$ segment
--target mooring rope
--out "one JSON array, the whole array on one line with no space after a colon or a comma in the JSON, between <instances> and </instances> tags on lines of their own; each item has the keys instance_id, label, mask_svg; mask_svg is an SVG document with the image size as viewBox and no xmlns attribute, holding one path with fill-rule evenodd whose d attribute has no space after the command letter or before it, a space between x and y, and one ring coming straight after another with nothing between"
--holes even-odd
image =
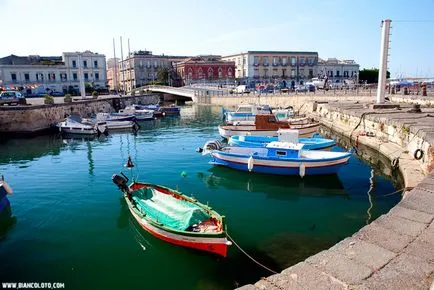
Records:
<instances>
[{"instance_id":1,"label":"mooring rope","mask_svg":"<svg viewBox=\"0 0 434 290\"><path fill-rule=\"evenodd\" d=\"M252 257L239 246L229 234L230 233L226 232L227 237L233 242L236 247L250 259L257 264L267 270L274 274L277 274L277 272L267 267L256 260Z\"/></svg>"}]
</instances>

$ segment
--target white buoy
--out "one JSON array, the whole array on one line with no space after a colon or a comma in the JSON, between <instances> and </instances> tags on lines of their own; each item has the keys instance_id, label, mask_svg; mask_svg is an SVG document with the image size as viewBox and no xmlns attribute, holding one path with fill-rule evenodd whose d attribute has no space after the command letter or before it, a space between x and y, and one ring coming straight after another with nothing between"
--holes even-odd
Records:
<instances>
[{"instance_id":1,"label":"white buoy","mask_svg":"<svg viewBox=\"0 0 434 290\"><path fill-rule=\"evenodd\" d=\"M305 164L303 163L301 163L299 169L299 174L301 178L303 178L305 174Z\"/></svg>"},{"instance_id":2,"label":"white buoy","mask_svg":"<svg viewBox=\"0 0 434 290\"><path fill-rule=\"evenodd\" d=\"M254 160L252 156L250 156L248 160L248 165L247 163L248 167L248 171L251 172L253 168L254 164Z\"/></svg>"}]
</instances>

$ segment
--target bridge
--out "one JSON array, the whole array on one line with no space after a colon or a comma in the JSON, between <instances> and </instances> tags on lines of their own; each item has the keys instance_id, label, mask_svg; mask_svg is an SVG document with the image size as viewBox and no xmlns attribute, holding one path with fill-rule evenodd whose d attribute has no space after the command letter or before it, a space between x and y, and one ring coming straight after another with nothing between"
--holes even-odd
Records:
<instances>
[{"instance_id":1,"label":"bridge","mask_svg":"<svg viewBox=\"0 0 434 290\"><path fill-rule=\"evenodd\" d=\"M139 94L144 91L150 92L170 94L177 97L182 97L179 99L190 100L194 102L199 102L201 99L213 96L223 96L226 92L226 91L213 88L184 87L176 87L157 85L148 85L150 86L145 86L133 89L129 94L133 95L134 94Z\"/></svg>"}]
</instances>

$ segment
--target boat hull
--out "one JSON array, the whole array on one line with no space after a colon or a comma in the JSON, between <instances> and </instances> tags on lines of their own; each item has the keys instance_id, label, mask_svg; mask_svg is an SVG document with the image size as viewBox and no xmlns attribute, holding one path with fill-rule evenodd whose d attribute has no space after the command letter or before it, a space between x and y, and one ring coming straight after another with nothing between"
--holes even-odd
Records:
<instances>
[{"instance_id":1,"label":"boat hull","mask_svg":"<svg viewBox=\"0 0 434 290\"><path fill-rule=\"evenodd\" d=\"M244 140L238 136L232 136L229 140L229 144L231 145L243 147L265 147L269 143L273 141L278 141L278 137L272 137L250 136L244 136ZM324 150L333 147L336 143L333 139L313 138L299 138L297 142L304 144L303 149L316 150L320 149Z\"/></svg>"},{"instance_id":2,"label":"boat hull","mask_svg":"<svg viewBox=\"0 0 434 290\"><path fill-rule=\"evenodd\" d=\"M139 215L133 207L129 200L125 195L125 199L128 205L130 211L133 216L142 228L157 238L176 245L191 248L216 254L226 257L228 244L230 244L225 237L205 237L190 235L186 235L178 234L164 230L163 228L155 226L147 220Z\"/></svg>"},{"instance_id":3,"label":"boat hull","mask_svg":"<svg viewBox=\"0 0 434 290\"><path fill-rule=\"evenodd\" d=\"M255 157L248 155L243 156L237 155L233 155L219 151L210 152L213 159L210 164L229 167L237 170L271 174L284 175L301 175L301 167L304 167L303 175L317 175L334 174L338 172L341 167L347 163L350 157L350 154L346 154L339 158L320 160L277 160ZM252 157L251 166L252 164L251 170L249 170L249 158Z\"/></svg>"},{"instance_id":4,"label":"boat hull","mask_svg":"<svg viewBox=\"0 0 434 290\"><path fill-rule=\"evenodd\" d=\"M255 126L242 126L220 125L218 128L220 134L223 138L228 139L232 136L269 136L274 137L278 136L277 129L267 130L257 130ZM315 133L316 133L320 125L320 123L306 126L301 125L291 126L291 129L295 129L299 131L299 137L311 137Z\"/></svg>"}]
</instances>

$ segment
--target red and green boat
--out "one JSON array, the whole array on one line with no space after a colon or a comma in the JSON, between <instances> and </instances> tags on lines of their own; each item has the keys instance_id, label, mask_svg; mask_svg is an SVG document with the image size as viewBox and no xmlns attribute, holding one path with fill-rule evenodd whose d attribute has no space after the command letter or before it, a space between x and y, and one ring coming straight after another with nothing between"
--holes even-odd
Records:
<instances>
[{"instance_id":1,"label":"red and green boat","mask_svg":"<svg viewBox=\"0 0 434 290\"><path fill-rule=\"evenodd\" d=\"M199 202L195 198L187 196L175 190L163 186L135 181L128 185L128 178L124 175L118 175L114 174L112 180L119 188L123 192L125 200L131 213L140 226L151 234L160 239L173 244L213 253L226 257L227 249L232 243L227 239L226 230L225 217L219 214L210 207Z\"/></svg>"}]
</instances>

